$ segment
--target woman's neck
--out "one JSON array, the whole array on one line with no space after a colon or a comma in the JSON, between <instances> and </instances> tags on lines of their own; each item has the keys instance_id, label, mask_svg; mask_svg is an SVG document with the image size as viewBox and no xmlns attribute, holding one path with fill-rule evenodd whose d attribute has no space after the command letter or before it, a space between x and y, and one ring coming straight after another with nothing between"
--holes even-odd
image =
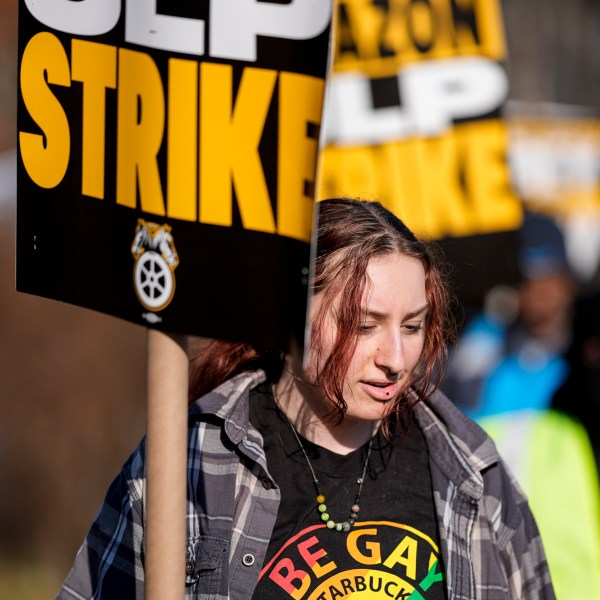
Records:
<instances>
[{"instance_id":1,"label":"woman's neck","mask_svg":"<svg viewBox=\"0 0 600 600\"><path fill-rule=\"evenodd\" d=\"M337 422L335 415L331 416L331 404L324 395L322 389L293 374L292 365L287 361L280 379L273 387L275 399L279 407L291 422L298 433L306 439L335 453L345 455L364 445L375 433L379 424L378 422L356 420L344 418L341 423Z\"/></svg>"}]
</instances>

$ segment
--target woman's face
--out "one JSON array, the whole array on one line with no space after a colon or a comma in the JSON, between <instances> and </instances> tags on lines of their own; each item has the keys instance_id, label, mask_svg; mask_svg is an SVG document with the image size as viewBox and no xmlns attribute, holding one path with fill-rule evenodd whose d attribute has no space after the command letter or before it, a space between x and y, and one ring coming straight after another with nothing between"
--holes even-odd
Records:
<instances>
[{"instance_id":1,"label":"woman's face","mask_svg":"<svg viewBox=\"0 0 600 600\"><path fill-rule=\"evenodd\" d=\"M382 418L386 410L385 403L394 399L405 387L419 361L424 346L425 324L428 308L425 285L425 273L422 264L417 260L398 253L393 253L374 258L369 263L367 269L367 285L362 301L362 320L355 351L350 363L344 384L344 398L348 406L345 419L376 420ZM337 322L336 315L339 296L329 310L324 322L323 341L323 356L327 357L332 349L337 333ZM307 376L314 380L314 360L309 352ZM320 293L313 300L312 312L319 310L322 297Z\"/></svg>"}]
</instances>

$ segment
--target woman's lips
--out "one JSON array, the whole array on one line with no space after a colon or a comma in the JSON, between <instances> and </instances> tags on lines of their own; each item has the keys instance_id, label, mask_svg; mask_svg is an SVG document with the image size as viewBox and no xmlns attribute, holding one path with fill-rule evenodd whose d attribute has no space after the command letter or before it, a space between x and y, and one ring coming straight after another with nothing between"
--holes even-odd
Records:
<instances>
[{"instance_id":1,"label":"woman's lips","mask_svg":"<svg viewBox=\"0 0 600 600\"><path fill-rule=\"evenodd\" d=\"M398 386L397 382L393 382L361 381L361 385L366 393L374 399L376 400L385 402L393 398L398 393Z\"/></svg>"}]
</instances>

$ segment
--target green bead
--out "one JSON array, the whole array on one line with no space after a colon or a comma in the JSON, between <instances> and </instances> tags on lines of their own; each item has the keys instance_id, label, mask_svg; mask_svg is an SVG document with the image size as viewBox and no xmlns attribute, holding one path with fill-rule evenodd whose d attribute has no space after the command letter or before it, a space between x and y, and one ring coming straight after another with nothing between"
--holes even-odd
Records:
<instances>
[{"instance_id":1,"label":"green bead","mask_svg":"<svg viewBox=\"0 0 600 600\"><path fill-rule=\"evenodd\" d=\"M331 516L327 513L325 512L321 514L321 519L325 522L329 521L330 517Z\"/></svg>"},{"instance_id":2,"label":"green bead","mask_svg":"<svg viewBox=\"0 0 600 600\"><path fill-rule=\"evenodd\" d=\"M327 527L330 529L333 529L335 526L335 522L331 520L330 519L327 523Z\"/></svg>"},{"instance_id":3,"label":"green bead","mask_svg":"<svg viewBox=\"0 0 600 600\"><path fill-rule=\"evenodd\" d=\"M343 527L342 523L337 523L335 526L336 531L342 531L342 527Z\"/></svg>"},{"instance_id":4,"label":"green bead","mask_svg":"<svg viewBox=\"0 0 600 600\"><path fill-rule=\"evenodd\" d=\"M323 513L326 512L327 508L325 504L319 504L318 509L319 511Z\"/></svg>"}]
</instances>

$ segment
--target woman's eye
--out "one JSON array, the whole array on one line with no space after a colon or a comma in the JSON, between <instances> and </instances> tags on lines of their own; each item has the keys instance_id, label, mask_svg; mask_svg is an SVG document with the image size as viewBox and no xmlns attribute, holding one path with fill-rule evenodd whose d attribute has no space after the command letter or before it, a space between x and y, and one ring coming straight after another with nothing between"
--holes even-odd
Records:
<instances>
[{"instance_id":1,"label":"woman's eye","mask_svg":"<svg viewBox=\"0 0 600 600\"><path fill-rule=\"evenodd\" d=\"M403 325L403 328L406 334L411 335L413 335L419 333L422 329L422 325L421 323L417 323L415 324L407 324Z\"/></svg>"},{"instance_id":2,"label":"woman's eye","mask_svg":"<svg viewBox=\"0 0 600 600\"><path fill-rule=\"evenodd\" d=\"M375 328L375 326L370 324L362 324L359 329L360 333L367 333L371 331Z\"/></svg>"}]
</instances>

